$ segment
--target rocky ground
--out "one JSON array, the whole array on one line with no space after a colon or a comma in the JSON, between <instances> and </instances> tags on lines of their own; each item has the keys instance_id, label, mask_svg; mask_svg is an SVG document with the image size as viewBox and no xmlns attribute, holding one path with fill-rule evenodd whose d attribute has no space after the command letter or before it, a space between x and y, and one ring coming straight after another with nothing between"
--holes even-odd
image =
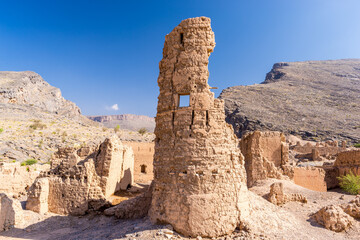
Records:
<instances>
[{"instance_id":1,"label":"rocky ground","mask_svg":"<svg viewBox=\"0 0 360 240\"><path fill-rule=\"evenodd\" d=\"M339 204L346 203L355 198L353 195L348 195L337 189L337 190L322 193L309 190L296 185L289 181L281 180L284 185L284 191L287 193L299 193L306 197L308 201L307 203L294 202L289 202L281 206L277 206L270 203L264 198L269 189L271 184L280 180L269 179L260 182L250 189L252 197L251 210L249 221L246 225L244 230L236 230L232 235L216 238L221 240L234 239L351 239L358 239L360 232L360 222L355 220L352 228L348 232L337 233L326 229L314 221L311 215L323 207L332 204ZM90 214L81 217L69 216L62 216L49 213L42 215L29 211L25 211L25 222L23 225L5 232L0 233L0 239L118 239L136 239L140 240L151 239L203 239L201 238L187 238L178 234L168 225L153 225L147 217L142 219L124 220L119 219L96 214Z\"/></svg>"},{"instance_id":2,"label":"rocky ground","mask_svg":"<svg viewBox=\"0 0 360 240\"><path fill-rule=\"evenodd\" d=\"M85 145L97 145L105 139L115 133L114 129L107 128L97 124L88 124L81 121L40 111L23 111L18 106L11 109L7 106L2 108L0 103L0 128L4 129L0 135L0 161L24 161L31 158L46 162L51 160L51 156L59 147L66 146L72 146L79 147ZM134 141L152 141L154 137L152 133L141 134L137 132L120 129L117 133L121 140Z\"/></svg>"},{"instance_id":3,"label":"rocky ground","mask_svg":"<svg viewBox=\"0 0 360 240\"><path fill-rule=\"evenodd\" d=\"M220 96L225 102L227 121L232 124L237 135L242 136L246 131L261 130L270 130L299 135L304 139L318 141L335 139L340 140L344 139L353 143L360 142L360 126L359 122L360 116L360 59L345 59L347 60L315 61L281 63L275 64L272 70L267 74L266 79L263 83L249 86L237 86L224 89Z\"/></svg>"}]
</instances>

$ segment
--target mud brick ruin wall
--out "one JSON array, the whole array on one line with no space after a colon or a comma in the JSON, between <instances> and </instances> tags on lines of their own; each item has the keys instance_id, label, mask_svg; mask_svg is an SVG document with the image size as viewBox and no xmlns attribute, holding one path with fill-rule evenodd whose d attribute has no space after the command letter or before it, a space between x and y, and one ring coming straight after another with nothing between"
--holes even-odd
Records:
<instances>
[{"instance_id":1,"label":"mud brick ruin wall","mask_svg":"<svg viewBox=\"0 0 360 240\"><path fill-rule=\"evenodd\" d=\"M280 167L288 162L288 146L285 141L285 137L282 133L278 132L264 132L256 131L246 135L242 137L240 144L241 151L245 158L245 166L247 174L247 184L249 188L258 180L269 178L267 177L281 178L282 173Z\"/></svg>"},{"instance_id":2,"label":"mud brick ruin wall","mask_svg":"<svg viewBox=\"0 0 360 240\"><path fill-rule=\"evenodd\" d=\"M24 222L24 218L20 201L17 200L7 196L5 193L0 193L0 232L8 230L18 224L20 224Z\"/></svg>"},{"instance_id":3,"label":"mud brick ruin wall","mask_svg":"<svg viewBox=\"0 0 360 240\"><path fill-rule=\"evenodd\" d=\"M132 147L134 154L134 176L135 182L140 183L148 183L153 180L153 165L154 149L154 145L155 145L152 141L151 143L139 142L123 142L123 143Z\"/></svg>"},{"instance_id":4,"label":"mud brick ruin wall","mask_svg":"<svg viewBox=\"0 0 360 240\"><path fill-rule=\"evenodd\" d=\"M297 157L300 158L307 158L314 161L321 160L320 156L322 157L331 158L335 159L336 155L341 152L346 150L346 141L341 142L340 147L338 142L336 141L327 141L325 142L318 143L315 145L310 144L312 143L307 143L303 145L301 145L298 141L297 145L291 147L291 151L292 150L298 153Z\"/></svg>"},{"instance_id":5,"label":"mud brick ruin wall","mask_svg":"<svg viewBox=\"0 0 360 240\"><path fill-rule=\"evenodd\" d=\"M334 164L334 167L338 169L339 173L338 172L339 176L345 175L351 172L349 171L351 171L355 174L360 175L360 149L356 149L358 150L351 150L338 153L337 158Z\"/></svg>"},{"instance_id":6,"label":"mud brick ruin wall","mask_svg":"<svg viewBox=\"0 0 360 240\"><path fill-rule=\"evenodd\" d=\"M215 99L207 82L209 74L208 69L208 59L215 45L214 34L211 29L209 18L201 17L184 20L171 33L166 36L158 81L160 92L158 99L155 134L154 177L154 185L152 202L149 214L152 222L170 223L175 230L187 236L200 236L213 237L223 235L231 232L239 225L241 217L247 216L249 210L248 193L246 185L246 175L242 156L239 150L238 141L231 126L225 122L224 101L219 99ZM188 106L182 106L179 102L183 97L188 98L189 102Z\"/></svg>"},{"instance_id":7,"label":"mud brick ruin wall","mask_svg":"<svg viewBox=\"0 0 360 240\"><path fill-rule=\"evenodd\" d=\"M37 164L29 166L21 166L19 162L15 163L0 163L0 192L6 193L10 195L8 196L16 195L20 193L26 193L27 189L31 186L34 181L39 175L41 171L46 171L51 167L47 164L43 165Z\"/></svg>"},{"instance_id":8,"label":"mud brick ruin wall","mask_svg":"<svg viewBox=\"0 0 360 240\"><path fill-rule=\"evenodd\" d=\"M122 142L116 137L106 139L101 145L98 152L96 155L95 166L97 175L100 177L100 185L103 190L104 194L106 198L110 197L114 192L121 190L125 190L134 183L134 179L133 175L134 169L134 155L131 147L122 144Z\"/></svg>"},{"instance_id":9,"label":"mud brick ruin wall","mask_svg":"<svg viewBox=\"0 0 360 240\"><path fill-rule=\"evenodd\" d=\"M325 172L322 168L312 167L295 167L294 170L294 177L293 179L294 183L298 185L314 191L325 192L327 191L327 185L325 179Z\"/></svg>"},{"instance_id":10,"label":"mud brick ruin wall","mask_svg":"<svg viewBox=\"0 0 360 240\"><path fill-rule=\"evenodd\" d=\"M83 215L90 209L96 209L102 206L113 193L119 190L124 190L134 182L133 171L134 158L131 147L123 145L117 137L107 138L94 152L92 148L82 148L78 150L69 148L61 149L55 154L54 164L56 167L47 172L43 172L31 187L29 191L29 195L26 208L38 212L44 212L48 211L61 214ZM59 157L62 159L55 159Z\"/></svg>"}]
</instances>

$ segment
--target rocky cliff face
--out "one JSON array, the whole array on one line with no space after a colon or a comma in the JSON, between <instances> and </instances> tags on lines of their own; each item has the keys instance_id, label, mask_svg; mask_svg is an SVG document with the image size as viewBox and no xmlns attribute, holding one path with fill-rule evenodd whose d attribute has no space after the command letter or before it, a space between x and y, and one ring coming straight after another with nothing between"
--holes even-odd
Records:
<instances>
[{"instance_id":1,"label":"rocky cliff face","mask_svg":"<svg viewBox=\"0 0 360 240\"><path fill-rule=\"evenodd\" d=\"M360 142L360 59L345 59L347 60L315 61L280 63L274 64L273 69L267 74L264 83L247 86L238 86L227 88L221 93L220 98L225 100L225 105L228 122L232 124L236 133L240 138L246 131L261 130L271 130L300 135L305 139L314 140L343 139L353 142Z\"/></svg>"},{"instance_id":2,"label":"rocky cliff face","mask_svg":"<svg viewBox=\"0 0 360 240\"><path fill-rule=\"evenodd\" d=\"M64 99L61 95L61 90L50 85L38 74L30 71L18 72L13 72L7 71L5 72L0 72L0 103L5 104L9 104L29 108L33 107L46 112L57 114L68 117L77 117L81 116L80 109L73 103Z\"/></svg>"},{"instance_id":3,"label":"rocky cliff face","mask_svg":"<svg viewBox=\"0 0 360 240\"><path fill-rule=\"evenodd\" d=\"M115 127L119 125L121 129L126 129L136 131L144 127L150 132L153 132L155 127L155 119L152 117L150 117L142 115L126 114L121 114L123 115L114 115L92 116L88 116L88 118L94 121L102 123L105 126L111 128Z\"/></svg>"}]
</instances>

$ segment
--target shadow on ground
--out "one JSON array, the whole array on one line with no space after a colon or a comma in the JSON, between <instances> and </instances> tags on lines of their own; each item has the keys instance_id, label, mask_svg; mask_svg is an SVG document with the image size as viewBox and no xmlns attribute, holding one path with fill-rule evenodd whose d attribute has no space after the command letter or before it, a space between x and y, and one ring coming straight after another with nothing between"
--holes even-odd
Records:
<instances>
[{"instance_id":1,"label":"shadow on ground","mask_svg":"<svg viewBox=\"0 0 360 240\"><path fill-rule=\"evenodd\" d=\"M157 231L149 231L164 228L164 226L152 225L148 218L124 220L113 217L107 217L102 215L90 214L82 217L70 216L52 216L40 222L30 225L24 229L14 228L8 231L0 233L0 239L12 238L44 240L47 239L57 240L70 239L115 239L128 238L128 235L133 235L134 238L139 237L153 239L153 234Z\"/></svg>"}]
</instances>

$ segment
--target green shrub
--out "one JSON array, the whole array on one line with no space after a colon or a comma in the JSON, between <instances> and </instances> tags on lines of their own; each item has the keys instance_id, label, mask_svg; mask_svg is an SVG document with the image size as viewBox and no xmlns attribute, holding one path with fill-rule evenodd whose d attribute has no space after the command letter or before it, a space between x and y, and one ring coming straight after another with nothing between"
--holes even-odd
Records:
<instances>
[{"instance_id":1,"label":"green shrub","mask_svg":"<svg viewBox=\"0 0 360 240\"><path fill-rule=\"evenodd\" d=\"M360 189L360 175L355 175L354 173L350 172L350 173L343 176L338 177L340 187L345 191L351 194L356 195L359 193Z\"/></svg>"},{"instance_id":2,"label":"green shrub","mask_svg":"<svg viewBox=\"0 0 360 240\"><path fill-rule=\"evenodd\" d=\"M0 128L0 133L1 133L5 130L3 128Z\"/></svg>"},{"instance_id":3,"label":"green shrub","mask_svg":"<svg viewBox=\"0 0 360 240\"><path fill-rule=\"evenodd\" d=\"M353 145L355 146L353 147L360 148L360 143L357 143Z\"/></svg>"},{"instance_id":4,"label":"green shrub","mask_svg":"<svg viewBox=\"0 0 360 240\"><path fill-rule=\"evenodd\" d=\"M21 165L22 166L28 165L32 165L37 163L37 160L35 159L29 159L27 160L22 162Z\"/></svg>"},{"instance_id":5,"label":"green shrub","mask_svg":"<svg viewBox=\"0 0 360 240\"><path fill-rule=\"evenodd\" d=\"M34 130L41 129L45 129L47 127L46 124L41 123L41 120L33 120L34 123L29 126L29 128Z\"/></svg>"},{"instance_id":6,"label":"green shrub","mask_svg":"<svg viewBox=\"0 0 360 240\"><path fill-rule=\"evenodd\" d=\"M146 128L142 128L138 130L138 134L139 132L142 136L143 135L147 132L147 129Z\"/></svg>"},{"instance_id":7,"label":"green shrub","mask_svg":"<svg viewBox=\"0 0 360 240\"><path fill-rule=\"evenodd\" d=\"M119 132L120 130L120 126L118 124L114 129L115 133Z\"/></svg>"}]
</instances>

